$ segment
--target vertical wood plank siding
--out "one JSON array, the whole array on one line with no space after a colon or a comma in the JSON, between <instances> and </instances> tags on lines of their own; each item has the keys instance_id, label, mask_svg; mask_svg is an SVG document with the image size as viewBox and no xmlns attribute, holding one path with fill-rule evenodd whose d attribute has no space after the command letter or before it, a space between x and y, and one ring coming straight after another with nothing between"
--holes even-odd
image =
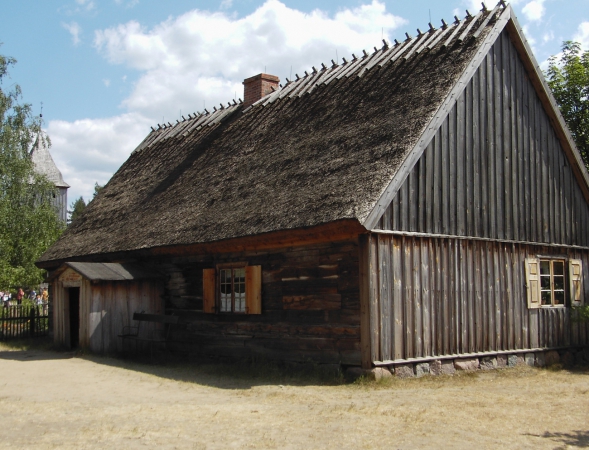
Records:
<instances>
[{"instance_id":1,"label":"vertical wood plank siding","mask_svg":"<svg viewBox=\"0 0 589 450\"><path fill-rule=\"evenodd\" d=\"M132 282L126 281L104 281L93 283L69 269L52 284L51 300L53 304L54 322L54 342L59 345L70 347L69 313L68 288L73 287L80 287L79 306L80 322L79 331L79 346L97 353L114 353L120 350L120 343L117 337L125 326L133 325L132 320L133 313L143 311L155 314L164 314L163 283L155 280L136 280Z\"/></svg>"},{"instance_id":2,"label":"vertical wood plank siding","mask_svg":"<svg viewBox=\"0 0 589 450\"><path fill-rule=\"evenodd\" d=\"M528 78L524 67L506 32L503 32L492 48L416 165L383 215L377 228L391 230L533 242L589 246L589 208L547 116Z\"/></svg>"},{"instance_id":3,"label":"vertical wood plank siding","mask_svg":"<svg viewBox=\"0 0 589 450\"><path fill-rule=\"evenodd\" d=\"M502 351L544 347L563 347L589 344L588 325L571 321L571 308L545 308L531 311L527 307L524 260L531 254L550 254L554 252L553 247L444 238L430 238L380 234L372 234L369 239L374 256L379 262L376 270L371 272L371 284L379 286L371 300L380 308L382 323L379 334L374 335L373 349L379 349L376 361L382 361L466 353ZM559 254L583 260L584 267L589 267L589 250L559 249ZM589 271L584 271L584 296L589 296Z\"/></svg>"}]
</instances>

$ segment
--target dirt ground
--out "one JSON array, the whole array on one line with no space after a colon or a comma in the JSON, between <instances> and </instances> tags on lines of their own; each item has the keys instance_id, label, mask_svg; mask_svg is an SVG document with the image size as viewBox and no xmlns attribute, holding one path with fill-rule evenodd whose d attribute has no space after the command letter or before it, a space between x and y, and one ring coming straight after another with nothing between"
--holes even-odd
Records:
<instances>
[{"instance_id":1,"label":"dirt ground","mask_svg":"<svg viewBox=\"0 0 589 450\"><path fill-rule=\"evenodd\" d=\"M375 448L572 448L589 446L589 369L571 371L521 368L456 376L348 384L323 383L312 377L284 378L241 372L240 366L218 366L189 364L153 365L108 358L74 355L36 349L17 351L0 346L0 448L110 448L114 449L161 448L213 449L220 448L352 449Z\"/></svg>"}]
</instances>

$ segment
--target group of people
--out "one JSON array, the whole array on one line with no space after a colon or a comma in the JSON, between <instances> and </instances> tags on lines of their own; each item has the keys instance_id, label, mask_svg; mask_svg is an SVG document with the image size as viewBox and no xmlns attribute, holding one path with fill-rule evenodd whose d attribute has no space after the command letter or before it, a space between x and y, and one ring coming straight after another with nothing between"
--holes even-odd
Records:
<instances>
[{"instance_id":1,"label":"group of people","mask_svg":"<svg viewBox=\"0 0 589 450\"><path fill-rule=\"evenodd\" d=\"M34 289L30 290L27 296L25 298L25 293L23 289L19 288L14 298L11 292L7 291L0 291L0 299L4 307L10 306L14 304L18 305L22 304L23 299L27 298L36 304L40 305L48 302L48 293L46 288L40 289L40 292L36 292Z\"/></svg>"}]
</instances>

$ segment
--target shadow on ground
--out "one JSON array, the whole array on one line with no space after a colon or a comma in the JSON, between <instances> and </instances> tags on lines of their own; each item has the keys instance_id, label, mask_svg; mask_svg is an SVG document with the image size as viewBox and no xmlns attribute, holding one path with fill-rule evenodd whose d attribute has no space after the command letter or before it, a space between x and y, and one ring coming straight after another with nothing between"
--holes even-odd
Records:
<instances>
[{"instance_id":1,"label":"shadow on ground","mask_svg":"<svg viewBox=\"0 0 589 450\"><path fill-rule=\"evenodd\" d=\"M569 433L553 432L546 432L541 435L532 435L534 436L546 439L556 444L560 444L562 445L554 448L564 448L574 447L585 448L589 448L589 431L584 431L576 430Z\"/></svg>"},{"instance_id":2,"label":"shadow on ground","mask_svg":"<svg viewBox=\"0 0 589 450\"><path fill-rule=\"evenodd\" d=\"M156 359L122 355L108 356L85 354L82 358L97 363L122 368L176 381L180 381L224 389L249 389L256 386L271 385L318 386L340 385L345 383L342 373L332 365L326 367L310 363L306 364L281 364L271 361L249 361L227 362L209 359L189 360L180 356L163 355Z\"/></svg>"},{"instance_id":3,"label":"shadow on ground","mask_svg":"<svg viewBox=\"0 0 589 450\"><path fill-rule=\"evenodd\" d=\"M10 360L26 362L27 361L58 360L63 359L69 359L73 357L74 353L52 352L41 350L18 350L16 351L0 351L0 360Z\"/></svg>"},{"instance_id":4,"label":"shadow on ground","mask_svg":"<svg viewBox=\"0 0 589 450\"><path fill-rule=\"evenodd\" d=\"M93 354L87 351L76 351L56 349L48 338L32 338L20 340L0 342L0 359L28 362L33 361L67 359L75 357L99 364L143 373L172 380L192 383L225 389L248 389L255 386L268 385L339 385L344 383L344 378L336 365L319 365L310 363L300 364L280 364L273 361L231 361L211 359L189 359L185 356L162 351L152 356L137 355L133 353L110 355L106 356Z\"/></svg>"}]
</instances>

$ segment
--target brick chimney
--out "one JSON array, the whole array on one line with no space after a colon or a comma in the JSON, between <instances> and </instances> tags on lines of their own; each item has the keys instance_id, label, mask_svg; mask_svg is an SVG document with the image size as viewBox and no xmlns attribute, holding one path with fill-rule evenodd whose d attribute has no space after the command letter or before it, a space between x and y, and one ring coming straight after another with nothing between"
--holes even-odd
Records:
<instances>
[{"instance_id":1,"label":"brick chimney","mask_svg":"<svg viewBox=\"0 0 589 450\"><path fill-rule=\"evenodd\" d=\"M273 91L272 87L278 89L280 79L273 75L272 75L262 73L255 76L248 78L243 81L244 89L244 106L247 107L249 106Z\"/></svg>"}]
</instances>

